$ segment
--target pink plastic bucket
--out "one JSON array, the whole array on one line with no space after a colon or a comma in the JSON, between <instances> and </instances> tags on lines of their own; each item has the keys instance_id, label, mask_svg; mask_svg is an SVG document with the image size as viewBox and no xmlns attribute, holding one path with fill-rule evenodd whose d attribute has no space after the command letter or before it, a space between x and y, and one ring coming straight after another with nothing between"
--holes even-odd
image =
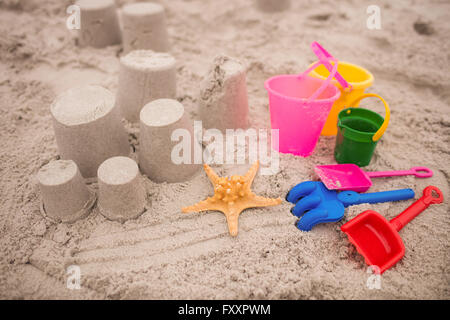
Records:
<instances>
[{"instance_id":1,"label":"pink plastic bucket","mask_svg":"<svg viewBox=\"0 0 450 320\"><path fill-rule=\"evenodd\" d=\"M335 62L333 69L329 76L326 80L311 77L307 74L323 62L318 62L314 64L307 70L303 73L299 75L279 75L266 80L265 87L268 92L272 129L279 129L278 151L282 153L289 153L306 157L312 154L316 145L322 129L333 104L340 97L340 90L335 86L330 83L337 71L337 61L334 59L329 59ZM272 141L272 145L278 145Z\"/></svg>"}]
</instances>

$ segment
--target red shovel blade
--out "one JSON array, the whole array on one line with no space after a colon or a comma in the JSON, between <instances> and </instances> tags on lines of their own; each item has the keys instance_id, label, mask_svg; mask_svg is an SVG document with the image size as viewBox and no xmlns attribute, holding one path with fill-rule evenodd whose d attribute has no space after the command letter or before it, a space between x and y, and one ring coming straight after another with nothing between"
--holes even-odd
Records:
<instances>
[{"instance_id":1,"label":"red shovel blade","mask_svg":"<svg viewBox=\"0 0 450 320\"><path fill-rule=\"evenodd\" d=\"M434 186L427 186L423 191L423 196L416 201L396 217L390 221L386 220L383 216L376 212L371 210L365 211L342 226L340 229L348 235L350 242L354 244L358 252L363 255L367 264L379 267L381 273L393 266L404 256L405 248L403 243L398 233L403 227L432 204L438 204L443 202L443 194L441 190Z\"/></svg>"},{"instance_id":2,"label":"red shovel blade","mask_svg":"<svg viewBox=\"0 0 450 320\"><path fill-rule=\"evenodd\" d=\"M405 247L398 233L389 221L377 212L371 210L367 210L345 224L341 226L341 230L346 233L350 241L356 248L359 253L364 257L367 264L373 266L378 266L381 273L393 266L405 255Z\"/></svg>"}]
</instances>

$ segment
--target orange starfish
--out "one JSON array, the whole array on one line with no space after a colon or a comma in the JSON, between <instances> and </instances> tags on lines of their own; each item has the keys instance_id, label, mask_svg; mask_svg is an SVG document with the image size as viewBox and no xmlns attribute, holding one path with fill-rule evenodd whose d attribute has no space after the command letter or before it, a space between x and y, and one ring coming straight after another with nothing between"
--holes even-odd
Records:
<instances>
[{"instance_id":1,"label":"orange starfish","mask_svg":"<svg viewBox=\"0 0 450 320\"><path fill-rule=\"evenodd\" d=\"M214 188L214 196L208 198L191 206L182 209L183 213L197 212L211 210L223 212L226 217L230 234L237 237L238 229L238 219L241 212L248 208L271 206L281 204L281 198L265 198L254 194L251 190L251 186L259 166L259 162L257 160L244 176L240 176L234 175L230 178L226 177L220 177L206 164L204 164L204 169Z\"/></svg>"}]
</instances>

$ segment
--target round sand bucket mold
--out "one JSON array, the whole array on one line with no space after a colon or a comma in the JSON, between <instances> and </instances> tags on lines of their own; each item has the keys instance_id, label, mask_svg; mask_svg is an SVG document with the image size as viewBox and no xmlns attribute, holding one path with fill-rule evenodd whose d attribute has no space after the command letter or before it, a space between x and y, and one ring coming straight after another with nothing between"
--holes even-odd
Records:
<instances>
[{"instance_id":1,"label":"round sand bucket mold","mask_svg":"<svg viewBox=\"0 0 450 320\"><path fill-rule=\"evenodd\" d=\"M341 95L339 99L335 101L332 107L327 120L324 126L321 134L328 136L337 134L337 118L340 111L352 101L363 94L365 89L369 87L373 84L374 78L372 74L367 70L357 65L347 62L339 61L336 76L332 83L340 89ZM310 76L324 80L329 76L332 65L326 62L333 57L315 41L311 46L311 47L320 60L325 63L312 70ZM358 108L358 103L353 106Z\"/></svg>"},{"instance_id":2,"label":"round sand bucket mold","mask_svg":"<svg viewBox=\"0 0 450 320\"><path fill-rule=\"evenodd\" d=\"M384 119L378 113L362 108L348 108L341 111L338 116L338 130L334 154L335 158L338 163L352 163L361 167L369 164L378 141L384 133L388 125L390 117L390 110L388 105L384 99L378 95L370 93L359 97L349 106L354 106L364 98L371 97L377 97L383 102L386 111L386 115Z\"/></svg>"},{"instance_id":3,"label":"round sand bucket mold","mask_svg":"<svg viewBox=\"0 0 450 320\"><path fill-rule=\"evenodd\" d=\"M334 67L329 77L323 80L309 76L307 74L322 62L316 62L302 74L298 75L279 75L266 80L265 87L268 92L271 121L271 128L279 130L279 142L272 141L272 146L280 152L285 153L289 153L306 157L312 154L333 103L340 97L340 91L330 83L338 68ZM334 58L335 66L337 62Z\"/></svg>"}]
</instances>

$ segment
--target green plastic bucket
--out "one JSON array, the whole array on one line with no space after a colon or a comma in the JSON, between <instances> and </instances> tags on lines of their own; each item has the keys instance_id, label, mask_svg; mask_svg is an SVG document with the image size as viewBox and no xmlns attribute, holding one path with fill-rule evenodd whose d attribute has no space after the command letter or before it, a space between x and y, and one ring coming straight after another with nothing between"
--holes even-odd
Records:
<instances>
[{"instance_id":1,"label":"green plastic bucket","mask_svg":"<svg viewBox=\"0 0 450 320\"><path fill-rule=\"evenodd\" d=\"M361 167L366 166L370 163L373 154L378 141L384 133L388 125L390 117L390 112L388 104L379 96L375 94L366 94L357 98L351 105L355 105L362 99L368 97L377 97L384 103L386 111L386 117L384 118L377 113L367 109L361 108L347 108L341 111L338 115L338 132L336 138L336 142L334 154L335 158L338 163L352 163Z\"/></svg>"}]
</instances>

